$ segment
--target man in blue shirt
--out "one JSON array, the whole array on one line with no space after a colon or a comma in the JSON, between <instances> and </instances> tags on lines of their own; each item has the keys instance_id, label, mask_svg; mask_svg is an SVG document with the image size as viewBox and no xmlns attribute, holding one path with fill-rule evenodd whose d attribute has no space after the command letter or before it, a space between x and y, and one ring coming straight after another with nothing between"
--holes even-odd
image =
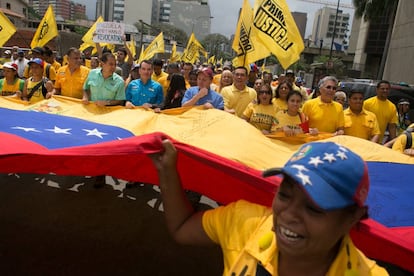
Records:
<instances>
[{"instance_id":1,"label":"man in blue shirt","mask_svg":"<svg viewBox=\"0 0 414 276\"><path fill-rule=\"evenodd\" d=\"M159 106L163 101L164 96L162 86L157 82L152 80L151 77L153 69L152 63L147 60L143 60L141 63L139 68L140 78L132 81L129 83L126 89L126 101L125 108L133 108L136 106L141 106L147 108L154 108Z\"/></svg>"},{"instance_id":2,"label":"man in blue shirt","mask_svg":"<svg viewBox=\"0 0 414 276\"><path fill-rule=\"evenodd\" d=\"M197 79L197 86L191 87L186 91L182 100L182 106L195 106L195 105L199 106L201 105L208 109L214 108L224 110L224 102L222 96L216 92L211 89L210 86L212 82L213 76L213 71L209 68L204 68L198 72Z\"/></svg>"}]
</instances>

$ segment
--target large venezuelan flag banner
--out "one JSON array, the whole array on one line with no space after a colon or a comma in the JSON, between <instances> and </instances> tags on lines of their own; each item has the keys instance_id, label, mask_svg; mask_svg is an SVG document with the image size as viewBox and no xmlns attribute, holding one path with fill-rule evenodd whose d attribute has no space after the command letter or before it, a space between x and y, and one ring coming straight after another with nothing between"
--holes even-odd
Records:
<instances>
[{"instance_id":1,"label":"large venezuelan flag banner","mask_svg":"<svg viewBox=\"0 0 414 276\"><path fill-rule=\"evenodd\" d=\"M58 96L33 105L27 105L12 98L0 98L0 173L54 173L62 175L109 175L126 180L158 184L155 168L147 155L162 150L161 141L168 136L179 150L178 167L184 187L201 193L224 204L240 199L244 199L269 206L279 181L276 177L267 179L261 178L261 171L266 168L282 166L299 146L298 141L291 143L285 139L270 139L246 122L220 110L204 110L200 108L168 110L160 114L140 108L128 109L121 107L98 107L93 104L85 106L78 100ZM326 138L350 148L362 156L368 162L371 184L368 202L370 217L352 231L352 238L360 249L369 257L392 263L414 273L414 187L413 183L414 159L367 141L347 136ZM309 137L298 137L305 142Z\"/></svg>"}]
</instances>

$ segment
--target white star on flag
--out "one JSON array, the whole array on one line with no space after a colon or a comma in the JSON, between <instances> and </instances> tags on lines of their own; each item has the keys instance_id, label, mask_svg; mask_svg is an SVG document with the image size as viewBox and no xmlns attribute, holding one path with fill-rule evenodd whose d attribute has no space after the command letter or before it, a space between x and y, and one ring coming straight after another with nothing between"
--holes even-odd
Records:
<instances>
[{"instance_id":1,"label":"white star on flag","mask_svg":"<svg viewBox=\"0 0 414 276\"><path fill-rule=\"evenodd\" d=\"M333 153L325 153L323 159L324 160L326 160L330 163L334 162L335 160L336 162L336 158L335 158Z\"/></svg>"},{"instance_id":2,"label":"white star on flag","mask_svg":"<svg viewBox=\"0 0 414 276\"><path fill-rule=\"evenodd\" d=\"M338 151L336 155L337 156L342 160L348 159L347 158L347 157L346 153L342 151Z\"/></svg>"},{"instance_id":3,"label":"white star on flag","mask_svg":"<svg viewBox=\"0 0 414 276\"><path fill-rule=\"evenodd\" d=\"M15 126L17 127L12 127L12 129L16 129L25 131L26 132L42 132L35 129L35 128L19 127Z\"/></svg>"},{"instance_id":4,"label":"white star on flag","mask_svg":"<svg viewBox=\"0 0 414 276\"><path fill-rule=\"evenodd\" d=\"M319 164L323 164L324 163L320 158L320 156L315 156L317 157L310 157L310 162L309 160L308 164L311 164L315 166L316 167L318 167Z\"/></svg>"},{"instance_id":5,"label":"white star on flag","mask_svg":"<svg viewBox=\"0 0 414 276\"><path fill-rule=\"evenodd\" d=\"M87 132L87 136L89 136L93 135L98 137L102 139L103 139L102 135L107 135L109 134L98 131L96 128L92 130L84 129L83 130Z\"/></svg>"},{"instance_id":6,"label":"white star on flag","mask_svg":"<svg viewBox=\"0 0 414 276\"><path fill-rule=\"evenodd\" d=\"M298 175L297 173L296 176L301 179L302 185L305 186L308 184L312 186L312 183L309 176L302 173L302 171L299 171Z\"/></svg>"},{"instance_id":7,"label":"white star on flag","mask_svg":"<svg viewBox=\"0 0 414 276\"><path fill-rule=\"evenodd\" d=\"M47 131L53 132L57 134L72 134L68 131L72 130L70 128L66 129L62 129L56 126L55 125L54 129L44 129Z\"/></svg>"},{"instance_id":8,"label":"white star on flag","mask_svg":"<svg viewBox=\"0 0 414 276\"><path fill-rule=\"evenodd\" d=\"M308 171L308 170L305 166L301 165L294 164L294 165L291 166L291 167L296 169L301 172L302 171Z\"/></svg>"}]
</instances>

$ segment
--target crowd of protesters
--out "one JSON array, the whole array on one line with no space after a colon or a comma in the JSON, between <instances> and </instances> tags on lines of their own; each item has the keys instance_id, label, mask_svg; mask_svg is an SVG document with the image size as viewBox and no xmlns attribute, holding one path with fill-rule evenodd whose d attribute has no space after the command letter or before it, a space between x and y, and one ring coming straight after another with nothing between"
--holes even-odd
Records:
<instances>
[{"instance_id":1,"label":"crowd of protesters","mask_svg":"<svg viewBox=\"0 0 414 276\"><path fill-rule=\"evenodd\" d=\"M120 105L129 108L147 108L159 112L164 109L193 106L201 106L207 109L213 108L222 110L243 119L265 134L279 133L279 135L291 136L303 134L316 135L320 133L330 133L334 135L349 135L379 143L410 155L414 153L413 146L405 148L409 141L405 141L414 126L407 115L410 103L403 99L395 106L388 98L391 85L388 81L380 81L377 86L377 96L364 100L364 92L359 90L344 91L335 77L329 76L322 78L313 92L309 95L301 76L296 77L294 70L286 70L284 74L277 76L265 71L261 72L256 64L234 67L230 63L220 64L209 64L173 63L159 59L135 61L126 44L113 53L97 44L97 56L87 56L76 48L70 48L62 59L55 57L53 51L47 47L36 47L27 52L16 46L4 52L1 60L3 77L0 81L1 96L16 97L32 103L58 95L80 99L84 105L92 102L99 106L111 106ZM395 142L401 133L402 138Z\"/></svg>"}]
</instances>

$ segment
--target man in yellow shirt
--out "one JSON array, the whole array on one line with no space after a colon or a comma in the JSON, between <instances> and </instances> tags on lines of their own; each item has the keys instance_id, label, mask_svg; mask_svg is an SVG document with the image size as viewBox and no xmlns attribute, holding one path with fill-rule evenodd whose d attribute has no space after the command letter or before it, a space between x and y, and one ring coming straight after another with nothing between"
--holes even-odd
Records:
<instances>
[{"instance_id":1,"label":"man in yellow shirt","mask_svg":"<svg viewBox=\"0 0 414 276\"><path fill-rule=\"evenodd\" d=\"M405 131L392 141L393 142L392 149L410 156L414 156L414 142L413 144L414 138L414 132L413 134L414 128L414 124L411 124Z\"/></svg>"},{"instance_id":2,"label":"man in yellow shirt","mask_svg":"<svg viewBox=\"0 0 414 276\"><path fill-rule=\"evenodd\" d=\"M153 72L151 78L153 80L158 82L159 78L166 76L168 76L168 74L162 70L163 68L163 61L159 59L155 59L153 62Z\"/></svg>"},{"instance_id":3,"label":"man in yellow shirt","mask_svg":"<svg viewBox=\"0 0 414 276\"><path fill-rule=\"evenodd\" d=\"M159 82L161 85L163 89L164 97L166 96L168 88L170 84L170 81L172 74L176 74L180 73L180 68L178 64L176 63L169 63L167 67L167 73L163 76L159 78L157 82Z\"/></svg>"},{"instance_id":4,"label":"man in yellow shirt","mask_svg":"<svg viewBox=\"0 0 414 276\"><path fill-rule=\"evenodd\" d=\"M235 68L233 75L233 85L224 87L221 91L221 94L224 100L224 110L239 117L241 117L248 104L257 98L257 94L255 90L247 86L246 83L248 75L248 72L246 68L242 66Z\"/></svg>"},{"instance_id":5,"label":"man in yellow shirt","mask_svg":"<svg viewBox=\"0 0 414 276\"><path fill-rule=\"evenodd\" d=\"M75 98L82 99L83 95L83 85L89 73L89 69L81 64L81 53L79 49L73 47L68 50L67 54L68 58L68 65L62 66L58 71L56 80L55 85L56 94L59 94L63 96L71 97Z\"/></svg>"},{"instance_id":6,"label":"man in yellow shirt","mask_svg":"<svg viewBox=\"0 0 414 276\"><path fill-rule=\"evenodd\" d=\"M344 134L344 114L342 105L332 100L336 91L338 82L336 78L332 76L326 76L320 81L319 85L319 89L321 93L319 97L309 100L304 103L302 111L309 119L309 127L315 131L319 131L331 133L335 135L340 135Z\"/></svg>"},{"instance_id":7,"label":"man in yellow shirt","mask_svg":"<svg viewBox=\"0 0 414 276\"><path fill-rule=\"evenodd\" d=\"M349 93L349 98L348 100L349 106L344 112L345 127L344 128L345 135L353 136L368 140L377 143L379 138L380 132L377 120L375 114L371 112L364 109L363 106L364 93L360 91L356 90L351 90Z\"/></svg>"},{"instance_id":8,"label":"man in yellow shirt","mask_svg":"<svg viewBox=\"0 0 414 276\"><path fill-rule=\"evenodd\" d=\"M379 143L383 144L384 136L385 132L388 128L389 136L387 140L393 140L396 136L398 119L396 107L392 102L388 100L388 97L391 86L388 81L382 80L377 84L377 88L376 90L377 96L372 97L364 101L364 108L369 111L373 112L377 118L380 131Z\"/></svg>"},{"instance_id":9,"label":"man in yellow shirt","mask_svg":"<svg viewBox=\"0 0 414 276\"><path fill-rule=\"evenodd\" d=\"M44 61L44 63L43 76L47 78L53 82L51 83L54 83L56 79L56 71L54 67L49 63L45 61L44 56L44 51L43 47L36 47L32 49L31 50L32 60L36 58L39 58ZM25 79L29 78L32 75L30 71L30 66L26 66L26 67L23 74Z\"/></svg>"}]
</instances>

